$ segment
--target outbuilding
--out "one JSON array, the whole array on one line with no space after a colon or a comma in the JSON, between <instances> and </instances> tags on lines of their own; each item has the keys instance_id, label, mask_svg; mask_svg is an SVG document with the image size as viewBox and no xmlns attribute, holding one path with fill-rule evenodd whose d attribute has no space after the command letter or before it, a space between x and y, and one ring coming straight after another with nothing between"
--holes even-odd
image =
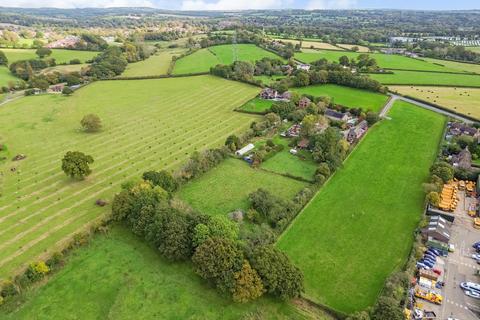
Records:
<instances>
[{"instance_id":1,"label":"outbuilding","mask_svg":"<svg viewBox=\"0 0 480 320\"><path fill-rule=\"evenodd\" d=\"M251 144L249 144L237 151L236 152L235 154L238 156L242 156L254 149L255 147L254 145L250 143Z\"/></svg>"}]
</instances>

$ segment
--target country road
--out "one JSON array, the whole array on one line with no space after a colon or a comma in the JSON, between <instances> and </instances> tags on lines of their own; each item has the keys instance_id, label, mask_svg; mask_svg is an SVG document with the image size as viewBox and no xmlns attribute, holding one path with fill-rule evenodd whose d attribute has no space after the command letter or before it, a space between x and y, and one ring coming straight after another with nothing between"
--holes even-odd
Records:
<instances>
[{"instance_id":1,"label":"country road","mask_svg":"<svg viewBox=\"0 0 480 320\"><path fill-rule=\"evenodd\" d=\"M424 103L411 99L391 93L388 94L392 97L391 98L380 112L380 117L385 117L388 113L395 101L399 100L407 102L415 105L419 107L433 111L462 121L470 124L474 122L467 118L449 111L442 109L430 104Z\"/></svg>"}]
</instances>

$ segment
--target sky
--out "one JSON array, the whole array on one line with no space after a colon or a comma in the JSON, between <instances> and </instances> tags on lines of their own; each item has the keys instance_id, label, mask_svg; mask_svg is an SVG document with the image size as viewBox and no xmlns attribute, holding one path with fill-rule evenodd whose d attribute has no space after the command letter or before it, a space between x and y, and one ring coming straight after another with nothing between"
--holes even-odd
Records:
<instances>
[{"instance_id":1,"label":"sky","mask_svg":"<svg viewBox=\"0 0 480 320\"><path fill-rule=\"evenodd\" d=\"M256 9L275 9L298 8L311 10L316 9L416 9L439 10L457 10L480 9L480 0L457 0L453 1L449 0L40 0L0 0L0 6L11 7L46 7L69 8L100 7L152 7L164 9L185 10L233 10Z\"/></svg>"}]
</instances>

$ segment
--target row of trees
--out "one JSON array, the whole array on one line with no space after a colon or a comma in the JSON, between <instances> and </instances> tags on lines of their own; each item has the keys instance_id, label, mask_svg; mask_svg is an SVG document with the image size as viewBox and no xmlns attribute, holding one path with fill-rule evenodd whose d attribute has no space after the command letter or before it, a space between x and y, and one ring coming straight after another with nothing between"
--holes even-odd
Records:
<instances>
[{"instance_id":1,"label":"row of trees","mask_svg":"<svg viewBox=\"0 0 480 320\"><path fill-rule=\"evenodd\" d=\"M234 301L245 302L256 299L266 292L283 299L298 297L303 291L303 275L289 260L287 256L270 245L254 246L239 240L239 225L223 216L213 217L197 213L172 199L172 192L178 187L173 177L166 170L158 173L148 172L143 175L147 179L137 183L127 183L113 201L112 212L114 220L123 222L131 228L133 232L157 248L161 255L172 261L180 261L191 260L196 273L223 292L231 295Z\"/></svg>"},{"instance_id":2,"label":"row of trees","mask_svg":"<svg viewBox=\"0 0 480 320\"><path fill-rule=\"evenodd\" d=\"M86 75L97 79L105 79L112 78L116 76L121 74L125 69L128 63L128 62L120 47L110 46L105 51L94 58L93 63L88 71L87 71Z\"/></svg>"}]
</instances>

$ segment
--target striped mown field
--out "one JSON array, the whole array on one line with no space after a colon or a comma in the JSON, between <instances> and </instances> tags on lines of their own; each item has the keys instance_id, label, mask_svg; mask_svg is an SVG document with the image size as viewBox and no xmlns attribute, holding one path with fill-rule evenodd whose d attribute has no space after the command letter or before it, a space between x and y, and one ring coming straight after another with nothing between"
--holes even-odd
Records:
<instances>
[{"instance_id":1,"label":"striped mown field","mask_svg":"<svg viewBox=\"0 0 480 320\"><path fill-rule=\"evenodd\" d=\"M245 131L253 118L248 115L234 113L233 109L240 106L258 94L258 88L209 76L187 78L97 82L79 90L70 97L51 95L26 97L4 105L0 110L0 143L7 145L8 151L0 154L8 159L0 163L0 279L9 276L16 270L57 247L91 222L110 210L108 206L103 208L95 206L96 199L110 200L122 182L137 178L146 170L175 169L194 151L222 145L228 135ZM73 181L61 171L61 160L67 151L80 151L93 156L92 174L84 181ZM95 113L102 119L103 129L100 133L89 134L80 130L80 120L88 113ZM16 154L25 154L27 158L21 161L11 161Z\"/></svg>"}]
</instances>

